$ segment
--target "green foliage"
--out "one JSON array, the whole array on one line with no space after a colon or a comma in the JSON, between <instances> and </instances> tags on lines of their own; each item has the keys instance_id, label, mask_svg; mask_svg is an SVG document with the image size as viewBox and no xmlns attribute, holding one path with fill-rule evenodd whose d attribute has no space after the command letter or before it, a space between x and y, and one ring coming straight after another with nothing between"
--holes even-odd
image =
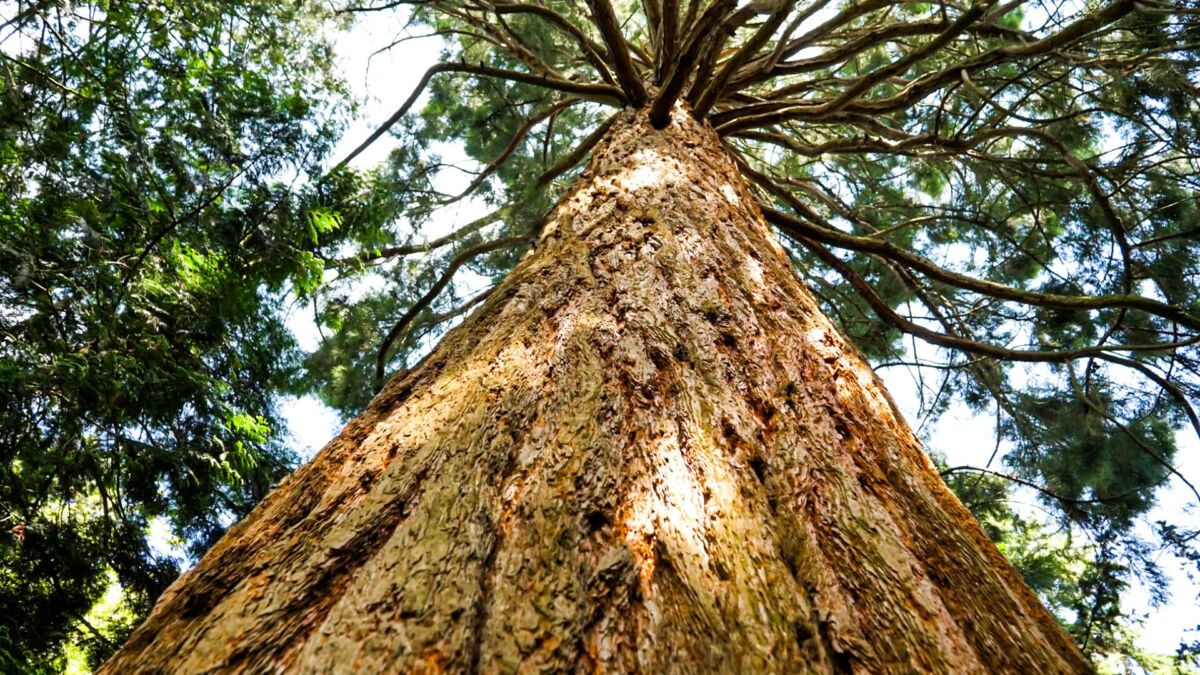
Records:
<instances>
[{"instance_id":1,"label":"green foliage","mask_svg":"<svg viewBox=\"0 0 1200 675\"><path fill-rule=\"evenodd\" d=\"M287 288L314 289L311 248L336 232L337 219L327 210L304 211L303 196L289 185L317 166L332 140L341 90L327 69L332 53L315 34L316 16L299 4L243 0L221 3L151 1L63 3L45 1L8 6L0 78L0 457L0 671L56 672L65 667L65 645L93 667L106 658L186 562L151 546L151 522L162 521L192 557L200 553L235 519L248 511L294 463L275 415L276 399L300 361L292 339L281 323L280 302ZM124 620L84 619L115 582Z\"/></svg>"}]
</instances>

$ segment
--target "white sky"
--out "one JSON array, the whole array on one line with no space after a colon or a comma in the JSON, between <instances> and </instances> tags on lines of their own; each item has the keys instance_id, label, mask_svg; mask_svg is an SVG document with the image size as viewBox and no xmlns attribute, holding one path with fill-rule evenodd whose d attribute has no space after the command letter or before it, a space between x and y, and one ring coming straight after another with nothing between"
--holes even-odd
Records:
<instances>
[{"instance_id":1,"label":"white sky","mask_svg":"<svg viewBox=\"0 0 1200 675\"><path fill-rule=\"evenodd\" d=\"M385 17L375 17L337 38L342 73L363 101L360 117L349 127L332 159L337 162L356 146L409 95L426 69L438 60L441 44L437 39L412 40L374 57L366 68L371 52L395 39L398 26L391 26ZM1172 602L1160 608L1150 607L1147 593L1136 589L1128 594L1127 611L1147 616L1138 644L1149 651L1172 654L1181 641L1198 638L1194 630L1200 622L1196 604L1200 584L1188 580L1178 560L1164 554L1159 562L1172 580ZM946 455L951 465L985 466L996 442L993 416L977 416L960 406L951 410L922 434L931 449ZM311 396L288 400L282 411L302 457L306 460L335 435L341 426L336 414ZM1195 524L1198 510L1189 501L1190 493L1174 478L1169 489L1159 492L1158 505L1148 520ZM919 397L912 376L900 367L879 371L892 395L914 427L918 424ZM1177 468L1186 476L1200 479L1200 442L1190 432L1178 434ZM436 220L425 238L434 238L483 214L480 206L468 203ZM310 310L294 311L289 324L304 348L311 349L317 344ZM353 165L362 168L373 166L385 157L393 140L386 136L354 160ZM464 187L469 178L459 175L440 187L448 192ZM1032 494L1017 492L1017 499L1033 504ZM999 459L991 466L1002 471Z\"/></svg>"}]
</instances>

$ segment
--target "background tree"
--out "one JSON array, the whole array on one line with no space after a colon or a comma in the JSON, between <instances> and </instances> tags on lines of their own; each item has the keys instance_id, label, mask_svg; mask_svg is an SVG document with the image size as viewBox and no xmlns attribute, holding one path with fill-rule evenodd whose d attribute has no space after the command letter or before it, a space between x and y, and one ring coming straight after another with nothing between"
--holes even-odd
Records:
<instances>
[{"instance_id":1,"label":"background tree","mask_svg":"<svg viewBox=\"0 0 1200 675\"><path fill-rule=\"evenodd\" d=\"M0 670L62 672L65 644L75 644L94 667L120 643L186 561L149 545L149 524L157 518L190 557L203 552L228 525L250 509L295 462L275 414L276 396L294 372L298 355L281 315L287 288L308 289L321 277L311 251L335 224L326 213L303 211L305 177L328 150L345 94L330 73L331 52L320 36L320 17L292 2L0 2L0 508ZM124 590L112 616L84 618L114 581Z\"/></svg>"}]
</instances>

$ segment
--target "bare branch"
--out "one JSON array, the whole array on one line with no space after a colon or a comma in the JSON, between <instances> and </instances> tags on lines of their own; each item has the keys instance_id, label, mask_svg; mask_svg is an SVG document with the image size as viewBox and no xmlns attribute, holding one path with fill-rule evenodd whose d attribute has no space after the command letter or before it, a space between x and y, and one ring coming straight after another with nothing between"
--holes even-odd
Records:
<instances>
[{"instance_id":1,"label":"bare branch","mask_svg":"<svg viewBox=\"0 0 1200 675\"><path fill-rule=\"evenodd\" d=\"M715 0L696 21L689 31L683 47L678 56L671 65L671 70L650 109L649 117L653 127L661 129L667 125L670 113L688 80L710 35L729 11L736 7L736 0ZM692 0L692 8L698 0Z\"/></svg>"},{"instance_id":2,"label":"bare branch","mask_svg":"<svg viewBox=\"0 0 1200 675\"><path fill-rule=\"evenodd\" d=\"M656 83L661 85L668 73L669 66L674 63L678 48L679 32L679 0L662 0L661 21L658 56L659 56L656 66L655 79Z\"/></svg>"},{"instance_id":3,"label":"bare branch","mask_svg":"<svg viewBox=\"0 0 1200 675\"><path fill-rule=\"evenodd\" d=\"M531 232L522 235L479 244L461 252L452 261L433 286L421 298L417 300L387 334L382 342L378 352L375 375L376 383L381 385L385 376L387 362L393 343L406 331L418 314L431 304L449 283L456 272L461 266L478 256L493 251L523 245L532 241L534 236Z\"/></svg>"},{"instance_id":4,"label":"bare branch","mask_svg":"<svg viewBox=\"0 0 1200 675\"><path fill-rule=\"evenodd\" d=\"M619 24L609 0L588 0L595 23L604 39L611 59L616 70L616 77L630 105L635 108L640 108L647 99L646 91L634 67L628 45L622 36Z\"/></svg>"},{"instance_id":5,"label":"bare branch","mask_svg":"<svg viewBox=\"0 0 1200 675\"><path fill-rule=\"evenodd\" d=\"M546 76L503 69L482 65L449 62L437 64L428 69L410 96L395 113L379 127L361 144L335 166L334 171L344 167L390 129L404 116L419 97L434 75L446 72L459 72L526 83L574 94L581 98L608 104L622 105L624 98L621 90L610 85L576 83Z\"/></svg>"}]
</instances>

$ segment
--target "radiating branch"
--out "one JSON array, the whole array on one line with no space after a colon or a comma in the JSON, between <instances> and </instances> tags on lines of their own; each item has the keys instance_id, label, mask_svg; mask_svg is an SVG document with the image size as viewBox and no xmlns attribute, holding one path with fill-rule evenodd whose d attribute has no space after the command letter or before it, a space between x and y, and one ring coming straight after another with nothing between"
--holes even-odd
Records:
<instances>
[{"instance_id":1,"label":"radiating branch","mask_svg":"<svg viewBox=\"0 0 1200 675\"><path fill-rule=\"evenodd\" d=\"M394 126L405 115L420 96L434 75L449 72L464 73L525 83L574 94L580 98L618 106L624 102L624 96L620 89L609 85L579 83L536 74L491 67L487 65L449 62L437 64L427 70L410 96L399 108L364 141L335 166L334 170L344 167Z\"/></svg>"},{"instance_id":2,"label":"radiating branch","mask_svg":"<svg viewBox=\"0 0 1200 675\"><path fill-rule=\"evenodd\" d=\"M947 270L929 260L882 239L847 234L831 227L821 227L764 205L763 212L768 221L790 233L826 244L880 256L898 262L931 278L953 286L992 297L1055 309L1084 311L1111 308L1135 309L1176 322L1195 330L1200 330L1200 317L1195 317L1179 307L1141 296L1131 294L1090 296L1086 295L1072 296L1019 289ZM806 206L789 200L789 205L803 209L805 218L819 220L819 216Z\"/></svg>"},{"instance_id":3,"label":"radiating branch","mask_svg":"<svg viewBox=\"0 0 1200 675\"><path fill-rule=\"evenodd\" d=\"M516 236L479 244L460 252L451 262L431 288L417 300L385 336L378 351L375 373L376 385L382 385L390 352L395 341L406 332L417 316L434 301L450 282L459 268L480 255L493 251L520 246L531 242L535 236L531 233Z\"/></svg>"},{"instance_id":4,"label":"radiating branch","mask_svg":"<svg viewBox=\"0 0 1200 675\"><path fill-rule=\"evenodd\" d=\"M693 85L693 89L704 86L693 106L692 114L702 120L719 96L724 93L727 84L732 76L741 66L764 46L786 18L792 7L790 2L781 1L761 27L723 64L718 72L709 82L698 82Z\"/></svg>"},{"instance_id":5,"label":"radiating branch","mask_svg":"<svg viewBox=\"0 0 1200 675\"><path fill-rule=\"evenodd\" d=\"M736 0L714 0L695 22L684 39L684 45L670 67L670 71L651 106L649 117L652 125L656 128L663 128L668 124L670 113L688 81L712 32L716 30L721 21L736 5ZM697 0L692 0L691 6L696 6Z\"/></svg>"},{"instance_id":6,"label":"radiating branch","mask_svg":"<svg viewBox=\"0 0 1200 675\"><path fill-rule=\"evenodd\" d=\"M620 26L609 0L587 0L594 20L608 48L608 52L616 72L616 77L630 106L640 108L647 99L646 91L633 64L628 44L622 36Z\"/></svg>"},{"instance_id":7,"label":"radiating branch","mask_svg":"<svg viewBox=\"0 0 1200 675\"><path fill-rule=\"evenodd\" d=\"M491 6L492 11L498 15L521 13L537 16L557 27L564 32L576 43L585 59L592 65L606 84L617 85L603 59L604 48L589 38L574 24L557 12L544 6L521 3L502 3Z\"/></svg>"}]
</instances>

